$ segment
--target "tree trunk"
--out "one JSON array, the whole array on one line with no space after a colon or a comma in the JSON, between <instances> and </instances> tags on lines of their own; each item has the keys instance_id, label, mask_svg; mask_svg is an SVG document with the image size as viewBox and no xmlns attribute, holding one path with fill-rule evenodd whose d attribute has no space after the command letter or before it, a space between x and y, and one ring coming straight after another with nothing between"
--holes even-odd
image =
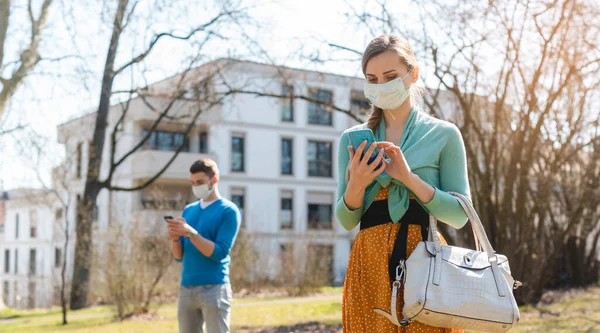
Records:
<instances>
[{"instance_id":1,"label":"tree trunk","mask_svg":"<svg viewBox=\"0 0 600 333\"><path fill-rule=\"evenodd\" d=\"M80 309L86 306L89 289L90 268L92 249L92 216L98 194L103 185L99 182L100 169L103 153L112 88L114 77L114 64L127 6L129 0L120 0L113 24L113 29L106 60L101 88L101 92L95 127L93 140L89 150L87 176L83 200L77 209L75 257L70 306L72 310Z\"/></svg>"},{"instance_id":2,"label":"tree trunk","mask_svg":"<svg viewBox=\"0 0 600 333\"><path fill-rule=\"evenodd\" d=\"M74 271L73 272L72 285L70 297L70 306L71 310L75 310L83 308L87 305L87 298L89 291L89 283L92 253L92 229L93 209L99 190L89 191L87 185L83 200L77 203L76 209L77 213L76 227Z\"/></svg>"}]
</instances>

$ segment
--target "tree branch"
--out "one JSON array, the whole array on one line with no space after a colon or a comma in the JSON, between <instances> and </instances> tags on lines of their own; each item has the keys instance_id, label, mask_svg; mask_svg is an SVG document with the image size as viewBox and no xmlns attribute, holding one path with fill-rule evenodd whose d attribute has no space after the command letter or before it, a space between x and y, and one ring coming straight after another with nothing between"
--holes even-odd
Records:
<instances>
[{"instance_id":1,"label":"tree branch","mask_svg":"<svg viewBox=\"0 0 600 333\"><path fill-rule=\"evenodd\" d=\"M39 51L39 47L41 39L41 31L45 24L48 15L49 7L52 3L53 0L44 0L41 9L40 16L36 21L33 16L30 0L28 4L28 10L32 26L32 34L30 44L21 52L20 57L21 64L17 70L12 74L11 78L4 81L2 89L0 92L0 119L3 114L9 99L13 96L17 89L25 78L39 61L40 60ZM2 33L1 29L5 28L0 26L0 34ZM3 45L6 41L4 37Z\"/></svg>"},{"instance_id":2,"label":"tree branch","mask_svg":"<svg viewBox=\"0 0 600 333\"><path fill-rule=\"evenodd\" d=\"M6 41L8 26L10 14L10 1L0 1L0 69L3 68L4 52Z\"/></svg>"},{"instance_id":3,"label":"tree branch","mask_svg":"<svg viewBox=\"0 0 600 333\"><path fill-rule=\"evenodd\" d=\"M342 50L351 52L352 53L357 55L362 56L362 52L359 51L354 49L336 44L332 43L328 43L328 47L329 46L333 48L337 48Z\"/></svg>"},{"instance_id":4,"label":"tree branch","mask_svg":"<svg viewBox=\"0 0 600 333\"><path fill-rule=\"evenodd\" d=\"M345 114L360 123L364 121L357 116L355 115L349 110L344 109L337 106L332 103L324 102L320 100L306 96L302 95L294 95L293 98L303 100L325 106L332 109L333 111L337 111ZM231 92L235 94L243 94L254 95L260 97L287 98L291 98L286 95L269 93L252 90L236 89L231 88Z\"/></svg>"},{"instance_id":5,"label":"tree branch","mask_svg":"<svg viewBox=\"0 0 600 333\"><path fill-rule=\"evenodd\" d=\"M137 191L142 189L150 185L164 173L169 167L176 158L183 148L185 144L185 141L183 141L176 150L171 157L167 163L151 178L147 180L147 181L140 185L128 188L124 187L113 186L110 184L104 184L107 189L114 191ZM188 138L191 131L193 129L198 118L203 111L204 110L199 107L189 124L185 132L185 137ZM207 108L207 110L211 109L215 105L219 105L223 99L230 95L232 93L230 92L224 94L221 98L214 102L210 104Z\"/></svg>"},{"instance_id":6,"label":"tree branch","mask_svg":"<svg viewBox=\"0 0 600 333\"><path fill-rule=\"evenodd\" d=\"M114 72L114 77L130 66L141 61L147 57L150 53L154 47L162 37L169 37L174 39L183 40L188 40L197 33L205 30L212 25L213 25L224 16L231 16L239 11L228 11L219 14L213 18L208 22L196 28L191 31L186 35L182 36L175 35L171 33L162 33L155 35L153 39L146 50L122 66ZM208 32L212 35L216 35L214 32Z\"/></svg>"}]
</instances>

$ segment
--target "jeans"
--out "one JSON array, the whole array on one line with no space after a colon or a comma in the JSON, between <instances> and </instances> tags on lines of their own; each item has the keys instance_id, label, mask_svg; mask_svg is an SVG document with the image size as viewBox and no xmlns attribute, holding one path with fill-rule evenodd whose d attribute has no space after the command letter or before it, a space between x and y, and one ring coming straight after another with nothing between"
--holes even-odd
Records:
<instances>
[{"instance_id":1,"label":"jeans","mask_svg":"<svg viewBox=\"0 0 600 333\"><path fill-rule=\"evenodd\" d=\"M184 286L180 288L178 300L178 309L177 314L180 333L204 333L203 325L205 325L206 333L226 333L230 332L230 310L232 298L232 290L230 284L221 284L217 285L210 285L194 286L190 287Z\"/></svg>"}]
</instances>

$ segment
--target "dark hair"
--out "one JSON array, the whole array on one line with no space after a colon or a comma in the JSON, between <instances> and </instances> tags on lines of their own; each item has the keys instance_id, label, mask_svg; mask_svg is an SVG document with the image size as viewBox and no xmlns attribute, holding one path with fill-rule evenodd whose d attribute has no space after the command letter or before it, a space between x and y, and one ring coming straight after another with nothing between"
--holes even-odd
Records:
<instances>
[{"instance_id":1,"label":"dark hair","mask_svg":"<svg viewBox=\"0 0 600 333\"><path fill-rule=\"evenodd\" d=\"M219 174L219 170L217 165L216 162L211 159L205 158L206 159L201 159L193 163L191 167L190 168L190 173L194 174L199 172L203 172L209 176L211 178L216 175L218 176Z\"/></svg>"},{"instance_id":2,"label":"dark hair","mask_svg":"<svg viewBox=\"0 0 600 333\"><path fill-rule=\"evenodd\" d=\"M393 51L397 53L403 63L411 70L418 67L415 55L410 45L406 39L399 36L388 34L384 34L372 40L368 45L362 55L362 70L364 75L366 75L366 68L367 64L370 59L387 51ZM375 131L378 124L381 120L383 116L383 110L373 105L367 121L367 126L373 131ZM420 86L413 84L411 87L411 98L413 105L423 92Z\"/></svg>"}]
</instances>

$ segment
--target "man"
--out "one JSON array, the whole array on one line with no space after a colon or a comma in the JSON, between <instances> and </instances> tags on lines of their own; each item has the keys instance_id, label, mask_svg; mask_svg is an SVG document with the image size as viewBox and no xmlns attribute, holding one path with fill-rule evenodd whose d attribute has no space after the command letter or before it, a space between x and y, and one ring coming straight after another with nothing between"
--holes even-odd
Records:
<instances>
[{"instance_id":1,"label":"man","mask_svg":"<svg viewBox=\"0 0 600 333\"><path fill-rule=\"evenodd\" d=\"M182 273L178 304L178 318L180 333L202 333L204 323L208 333L229 332L230 310L232 295L229 277L230 253L239 229L241 218L240 213L235 204L220 196L218 189L219 171L216 163L209 159L201 159L193 164L190 169L190 180L193 192L200 200L185 207L181 218L168 219L168 232L172 242L172 252L177 261L182 261Z\"/></svg>"}]
</instances>

